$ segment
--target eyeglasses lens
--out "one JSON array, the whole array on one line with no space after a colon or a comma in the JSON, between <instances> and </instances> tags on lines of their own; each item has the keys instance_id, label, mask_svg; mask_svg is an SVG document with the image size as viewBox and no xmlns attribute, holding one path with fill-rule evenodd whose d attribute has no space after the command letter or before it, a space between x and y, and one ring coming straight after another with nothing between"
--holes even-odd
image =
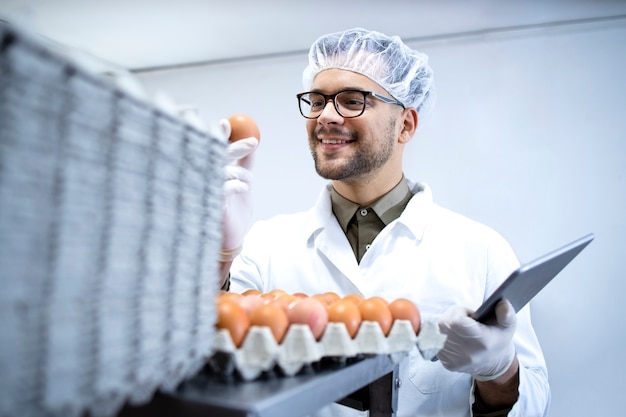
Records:
<instances>
[{"instance_id":1,"label":"eyeglasses lens","mask_svg":"<svg viewBox=\"0 0 626 417\"><path fill-rule=\"evenodd\" d=\"M363 113L365 106L365 95L360 91L344 91L332 96L325 96L319 93L307 93L301 96L299 101L300 105L300 109L303 116L309 118L316 118L321 114L325 107L328 100L333 100L336 111L343 117L356 117Z\"/></svg>"}]
</instances>

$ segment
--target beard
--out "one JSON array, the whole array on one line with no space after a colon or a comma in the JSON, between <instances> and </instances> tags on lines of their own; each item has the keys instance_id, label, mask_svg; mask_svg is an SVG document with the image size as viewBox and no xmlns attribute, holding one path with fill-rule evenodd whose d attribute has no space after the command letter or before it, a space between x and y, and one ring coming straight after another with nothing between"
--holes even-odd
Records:
<instances>
[{"instance_id":1,"label":"beard","mask_svg":"<svg viewBox=\"0 0 626 417\"><path fill-rule=\"evenodd\" d=\"M336 128L327 129L323 127L313 132L309 138L311 154L313 158L316 171L322 177L329 180L341 180L346 181L364 178L382 167L392 156L396 139L394 134L396 122L395 118L391 118L385 130L379 140L362 141L360 135L356 132L345 132ZM344 158L335 158L331 155L322 155L317 145L319 141L318 136L321 132L348 136L353 141L350 146L354 149L349 156Z\"/></svg>"}]
</instances>

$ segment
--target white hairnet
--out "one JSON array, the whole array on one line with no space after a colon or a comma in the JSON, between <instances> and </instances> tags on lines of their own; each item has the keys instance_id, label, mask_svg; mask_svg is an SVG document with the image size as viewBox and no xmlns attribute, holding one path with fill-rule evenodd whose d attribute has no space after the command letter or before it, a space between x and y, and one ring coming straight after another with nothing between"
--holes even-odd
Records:
<instances>
[{"instance_id":1,"label":"white hairnet","mask_svg":"<svg viewBox=\"0 0 626 417\"><path fill-rule=\"evenodd\" d=\"M309 90L316 75L323 70L332 69L340 69L352 71L366 76L374 81L407 107L415 107L422 118L432 109L435 99L433 72L428 63L428 56L405 45L398 36L388 36L384 34L359 28L324 35L317 39L309 50L309 64L303 72L303 83L305 90Z\"/></svg>"}]
</instances>

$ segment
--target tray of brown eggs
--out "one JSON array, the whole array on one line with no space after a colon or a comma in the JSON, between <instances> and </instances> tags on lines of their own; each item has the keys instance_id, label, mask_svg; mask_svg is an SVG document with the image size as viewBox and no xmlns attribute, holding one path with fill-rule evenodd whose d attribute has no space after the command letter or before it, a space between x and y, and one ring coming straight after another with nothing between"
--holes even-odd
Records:
<instances>
[{"instance_id":1,"label":"tray of brown eggs","mask_svg":"<svg viewBox=\"0 0 626 417\"><path fill-rule=\"evenodd\" d=\"M389 301L377 296L366 298L358 294L350 294L342 297L332 292L310 295L302 293L289 293L278 289L265 293L255 290L249 290L243 293L221 292L216 299L217 316L213 352L208 364L210 369L222 376L236 375L244 380L253 380L276 369L282 374L288 376L295 375L304 368L325 359L339 361L368 355L389 354L394 361L399 361L411 350L417 348L425 359L432 359L443 345L446 337L439 333L437 326L429 322L421 322L420 309L411 301L402 297Z\"/></svg>"}]
</instances>

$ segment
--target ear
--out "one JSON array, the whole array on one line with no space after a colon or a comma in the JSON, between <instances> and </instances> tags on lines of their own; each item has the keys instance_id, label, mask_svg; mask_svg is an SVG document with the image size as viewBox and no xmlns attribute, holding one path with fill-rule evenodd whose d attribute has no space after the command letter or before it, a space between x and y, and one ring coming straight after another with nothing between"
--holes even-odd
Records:
<instances>
[{"instance_id":1,"label":"ear","mask_svg":"<svg viewBox=\"0 0 626 417\"><path fill-rule=\"evenodd\" d=\"M412 107L408 107L402 111L403 118L401 119L403 124L399 139L399 143L407 143L414 135L418 125L418 114L416 109Z\"/></svg>"}]
</instances>

